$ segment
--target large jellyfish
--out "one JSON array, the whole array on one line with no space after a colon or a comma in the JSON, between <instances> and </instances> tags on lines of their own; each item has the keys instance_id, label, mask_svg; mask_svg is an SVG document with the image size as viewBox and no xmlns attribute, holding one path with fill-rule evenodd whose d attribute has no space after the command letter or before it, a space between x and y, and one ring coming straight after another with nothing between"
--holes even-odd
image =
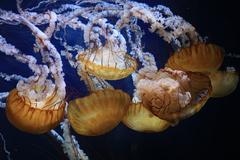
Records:
<instances>
[{"instance_id":1,"label":"large jellyfish","mask_svg":"<svg viewBox=\"0 0 240 160\"><path fill-rule=\"evenodd\" d=\"M64 114L65 102L59 98L56 94L56 91L55 91L49 95L47 95L46 99L45 99L41 101L33 101L31 100L27 97L18 95L18 91L15 89L10 92L10 94L7 99L7 103L6 114L9 121L17 128L21 130L26 132L38 134L45 133L49 131L59 125L59 124L63 119Z\"/></svg>"},{"instance_id":2,"label":"large jellyfish","mask_svg":"<svg viewBox=\"0 0 240 160\"><path fill-rule=\"evenodd\" d=\"M16 89L13 89L8 96L7 100L6 111L7 117L12 124L19 129L27 132L36 134L45 133L58 126L63 118L65 105L65 82L63 81L61 68L54 71L55 80L58 81L56 86L52 81L47 79L49 72L49 68L45 65L37 65L36 62L37 60L32 56L23 54L17 49L6 41L3 37L0 36L1 44L3 48L5 47L7 48L2 50L8 55L12 55L18 60L23 63L28 63L29 66L35 74L27 79L19 80ZM29 21L24 20L30 28L35 29ZM56 49L50 44L45 44L51 49L56 51ZM51 68L56 68L56 64L52 64ZM38 30L39 32L38 34L46 35ZM55 54L56 58L60 55ZM48 41L44 43L50 43ZM57 62L61 64L61 61Z\"/></svg>"},{"instance_id":3,"label":"large jellyfish","mask_svg":"<svg viewBox=\"0 0 240 160\"><path fill-rule=\"evenodd\" d=\"M186 73L182 71L174 70L168 69L170 68L165 68L156 73L153 77L144 78L139 80L136 85L137 90L137 94L140 98L145 106L146 106L156 115L160 118L170 121L175 122L181 119L188 117L197 112L198 112L203 105L209 97L211 92L211 84L210 79L206 76L200 73Z\"/></svg>"}]
</instances>

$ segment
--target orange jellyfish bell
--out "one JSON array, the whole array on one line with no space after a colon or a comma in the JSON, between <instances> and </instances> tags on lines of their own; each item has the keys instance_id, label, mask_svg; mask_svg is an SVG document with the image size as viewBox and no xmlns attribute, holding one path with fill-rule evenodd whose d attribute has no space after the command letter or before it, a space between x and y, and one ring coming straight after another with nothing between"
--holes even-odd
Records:
<instances>
[{"instance_id":1,"label":"orange jellyfish bell","mask_svg":"<svg viewBox=\"0 0 240 160\"><path fill-rule=\"evenodd\" d=\"M151 133L154 132L161 132L168 128L170 125L171 124L167 121L161 119L156 116L150 111L141 103L134 103L130 105L128 111L124 117L122 121L127 127L136 131L141 132Z\"/></svg>"},{"instance_id":2,"label":"orange jellyfish bell","mask_svg":"<svg viewBox=\"0 0 240 160\"><path fill-rule=\"evenodd\" d=\"M112 45L111 45L107 43L104 47L103 47L92 49L85 50L84 52L80 52L77 56L77 60L80 62L83 67L83 69L87 71L89 73L96 76L97 77L107 80L118 80L126 77L136 70L137 66L136 60L122 51L117 51L117 52L112 50Z\"/></svg>"},{"instance_id":3,"label":"orange jellyfish bell","mask_svg":"<svg viewBox=\"0 0 240 160\"><path fill-rule=\"evenodd\" d=\"M203 74L190 72L186 74L185 72L167 69L163 69L158 73L159 75L157 78L149 80L140 80L137 85L137 91L141 98L144 105L154 114L160 118L171 122L175 123L182 119L184 119L194 114L199 111L209 98L211 91L211 83L209 77Z\"/></svg>"},{"instance_id":4,"label":"orange jellyfish bell","mask_svg":"<svg viewBox=\"0 0 240 160\"><path fill-rule=\"evenodd\" d=\"M76 132L81 135L92 136L96 136L104 134L110 131L118 125L127 111L128 107L130 103L130 99L129 95L120 90L106 89L103 90L99 90L92 93L88 96L83 98L80 98L70 101L68 109L67 116L69 120L71 125Z\"/></svg>"},{"instance_id":5,"label":"orange jellyfish bell","mask_svg":"<svg viewBox=\"0 0 240 160\"><path fill-rule=\"evenodd\" d=\"M232 93L237 87L239 80L239 74L234 71L216 71L218 72L213 72L209 74L209 78L210 77L213 90L211 97L215 97L215 98L219 97L223 97L228 95Z\"/></svg>"},{"instance_id":6,"label":"orange jellyfish bell","mask_svg":"<svg viewBox=\"0 0 240 160\"><path fill-rule=\"evenodd\" d=\"M167 67L174 69L185 71L198 72L210 72L218 70L222 63L224 58L223 51L223 49L216 45L212 44L199 43L191 46L187 48L183 48L179 51L175 53L169 58L167 63L166 66Z\"/></svg>"},{"instance_id":7,"label":"orange jellyfish bell","mask_svg":"<svg viewBox=\"0 0 240 160\"><path fill-rule=\"evenodd\" d=\"M28 97L22 96L19 95L17 89L13 89L10 93L7 99L6 114L7 118L10 122L13 125L20 130L26 132L34 134L40 134L45 133L56 127L62 120L64 116L64 114L65 102L59 98L55 89L54 91L51 95L46 97L47 98L43 100L38 102L36 101L31 101Z\"/></svg>"}]
</instances>

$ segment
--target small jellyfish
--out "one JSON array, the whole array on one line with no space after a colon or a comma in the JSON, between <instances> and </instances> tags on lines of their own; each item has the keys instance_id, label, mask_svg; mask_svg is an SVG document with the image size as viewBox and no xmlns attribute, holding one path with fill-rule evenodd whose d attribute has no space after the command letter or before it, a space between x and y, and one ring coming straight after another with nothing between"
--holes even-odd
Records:
<instances>
[{"instance_id":1,"label":"small jellyfish","mask_svg":"<svg viewBox=\"0 0 240 160\"><path fill-rule=\"evenodd\" d=\"M199 43L191 46L187 48L183 48L178 51L171 56L168 60L166 67L168 67L174 69L185 71L198 72L208 72L217 71L221 65L223 61L224 57L223 53L223 49L216 45L212 44Z\"/></svg>"},{"instance_id":2,"label":"small jellyfish","mask_svg":"<svg viewBox=\"0 0 240 160\"><path fill-rule=\"evenodd\" d=\"M96 136L104 134L110 131L118 125L121 121L123 117L126 113L130 102L130 96L122 91L121 90L106 89L102 90L99 90L91 93L89 96L72 100L69 104L67 115L71 125L76 132L81 135L90 136Z\"/></svg>"},{"instance_id":3,"label":"small jellyfish","mask_svg":"<svg viewBox=\"0 0 240 160\"><path fill-rule=\"evenodd\" d=\"M127 127L136 131L141 132L151 133L156 132L161 132L167 129L170 125L171 124L167 121L163 120L156 116L148 109L141 103L134 103L130 105L128 111L124 117L122 121Z\"/></svg>"},{"instance_id":4,"label":"small jellyfish","mask_svg":"<svg viewBox=\"0 0 240 160\"><path fill-rule=\"evenodd\" d=\"M44 100L40 101L34 101L25 96L20 96L18 93L17 89L13 89L10 93L7 99L6 114L7 118L11 124L20 130L29 133L36 134L40 134L45 133L56 127L62 120L64 116L64 114L65 102L59 98L56 92L56 90L54 90L52 94L46 97Z\"/></svg>"},{"instance_id":5,"label":"small jellyfish","mask_svg":"<svg viewBox=\"0 0 240 160\"><path fill-rule=\"evenodd\" d=\"M235 71L217 71L209 74L209 78L210 77L213 90L211 97L215 97L215 98L219 97L223 97L228 95L232 93L237 87L239 80L239 76L237 72Z\"/></svg>"},{"instance_id":6,"label":"small jellyfish","mask_svg":"<svg viewBox=\"0 0 240 160\"><path fill-rule=\"evenodd\" d=\"M137 66L137 64L135 60L130 56L122 51L114 51L113 49L113 45L107 44L103 47L91 49L88 49L82 52L81 52L77 55L77 59L80 63L85 71L97 77L107 80L118 80L126 77L136 70Z\"/></svg>"}]
</instances>

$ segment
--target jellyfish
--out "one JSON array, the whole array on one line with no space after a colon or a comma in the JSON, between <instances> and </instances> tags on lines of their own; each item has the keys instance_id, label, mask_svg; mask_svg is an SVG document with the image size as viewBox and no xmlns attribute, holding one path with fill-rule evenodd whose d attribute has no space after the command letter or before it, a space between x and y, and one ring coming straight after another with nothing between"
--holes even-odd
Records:
<instances>
[{"instance_id":1,"label":"jellyfish","mask_svg":"<svg viewBox=\"0 0 240 160\"><path fill-rule=\"evenodd\" d=\"M33 100L28 97L24 96L20 96L17 89L13 89L10 93L7 99L7 101L6 114L7 118L11 124L20 130L29 133L36 134L40 134L45 133L49 131L59 125L59 124L62 120L64 116L64 114L65 102L58 97L58 96L55 89L51 94L46 95L45 99L41 101L37 101Z\"/></svg>"},{"instance_id":2,"label":"jellyfish","mask_svg":"<svg viewBox=\"0 0 240 160\"><path fill-rule=\"evenodd\" d=\"M188 72L188 73L182 71L174 70L167 68L160 70L155 76L150 78L140 79L136 85L137 93L142 101L143 105L147 107L154 114L160 118L171 122L175 123L182 119L184 119L198 112L206 102L210 96L211 90L211 84L210 80L208 76L201 73Z\"/></svg>"},{"instance_id":3,"label":"jellyfish","mask_svg":"<svg viewBox=\"0 0 240 160\"><path fill-rule=\"evenodd\" d=\"M225 71L218 71L210 73L209 76L210 77L213 90L211 97L217 98L218 97L223 97L228 95L232 93L237 87L239 80L239 74L234 70L229 70Z\"/></svg>"},{"instance_id":4,"label":"jellyfish","mask_svg":"<svg viewBox=\"0 0 240 160\"><path fill-rule=\"evenodd\" d=\"M124 117L122 121L124 125L125 125L129 128L139 132L153 133L154 132L161 132L165 130L169 127L171 123L165 120L163 120L156 116L147 108L141 103L132 103L129 107L128 111Z\"/></svg>"},{"instance_id":5,"label":"jellyfish","mask_svg":"<svg viewBox=\"0 0 240 160\"><path fill-rule=\"evenodd\" d=\"M3 52L7 55L15 57L15 59L22 63L28 64L29 68L33 71L33 75L23 80L24 79L19 80L17 84L16 88L11 91L7 98L6 108L6 112L7 118L11 124L20 130L26 132L34 134L40 134L45 133L56 127L60 123L64 116L65 100L65 93L66 95L65 86L64 75L62 71L62 62L59 54L57 50L52 44L47 37L48 36L27 19L23 17L19 17L22 23L28 27L33 33L37 41L41 47L41 53L43 57L43 62L47 64L37 64L37 60L34 56L30 55L23 54L21 51L11 44L8 43L4 37L0 36L1 47ZM52 80L48 79L49 74L55 80L54 84Z\"/></svg>"},{"instance_id":6,"label":"jellyfish","mask_svg":"<svg viewBox=\"0 0 240 160\"><path fill-rule=\"evenodd\" d=\"M81 52L77 55L77 59L80 63L81 64L83 69L89 73L97 77L107 80L116 80L124 78L128 76L133 72L136 70L137 66L136 60L124 52L120 50L115 51L114 48L113 44L106 43L105 46L97 48L90 49L84 50L86 51Z\"/></svg>"},{"instance_id":7,"label":"jellyfish","mask_svg":"<svg viewBox=\"0 0 240 160\"><path fill-rule=\"evenodd\" d=\"M165 66L170 68L184 71L199 72L208 72L217 71L221 65L224 57L222 48L214 44L198 43L186 48L182 48L171 56Z\"/></svg>"},{"instance_id":8,"label":"jellyfish","mask_svg":"<svg viewBox=\"0 0 240 160\"><path fill-rule=\"evenodd\" d=\"M69 120L71 125L76 132L81 135L90 136L96 136L104 134L110 131L118 125L121 121L123 117L126 113L130 103L130 99L129 95L124 92L120 90L108 89L103 89L105 90L100 90L93 92L88 96L82 98L78 98L70 101L68 109L67 116Z\"/></svg>"}]
</instances>

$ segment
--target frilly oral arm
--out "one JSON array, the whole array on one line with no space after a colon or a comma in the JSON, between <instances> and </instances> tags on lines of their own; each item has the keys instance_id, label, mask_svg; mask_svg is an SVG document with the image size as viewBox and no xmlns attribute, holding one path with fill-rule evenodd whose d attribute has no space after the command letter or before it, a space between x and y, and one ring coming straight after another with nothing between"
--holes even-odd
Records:
<instances>
[{"instance_id":1,"label":"frilly oral arm","mask_svg":"<svg viewBox=\"0 0 240 160\"><path fill-rule=\"evenodd\" d=\"M81 150L79 145L77 141L74 136L71 135L70 130L70 125L68 120L66 119L65 119L61 126L61 127L63 131L63 135L64 143L63 141L62 146L65 154L66 152L71 160L88 160L88 156L85 154L83 150Z\"/></svg>"},{"instance_id":2,"label":"frilly oral arm","mask_svg":"<svg viewBox=\"0 0 240 160\"><path fill-rule=\"evenodd\" d=\"M61 57L59 53L55 47L50 41L48 38L48 36L37 27L25 18L23 17L21 17L22 23L26 25L32 32L36 38L40 39L40 41L44 47L48 50L49 55L53 57L54 61L54 62L51 67L50 65L50 70L54 77L56 85L58 89L58 95L63 98L65 97L66 93L65 87L66 85L63 77L64 75L62 69L62 62Z\"/></svg>"}]
</instances>

